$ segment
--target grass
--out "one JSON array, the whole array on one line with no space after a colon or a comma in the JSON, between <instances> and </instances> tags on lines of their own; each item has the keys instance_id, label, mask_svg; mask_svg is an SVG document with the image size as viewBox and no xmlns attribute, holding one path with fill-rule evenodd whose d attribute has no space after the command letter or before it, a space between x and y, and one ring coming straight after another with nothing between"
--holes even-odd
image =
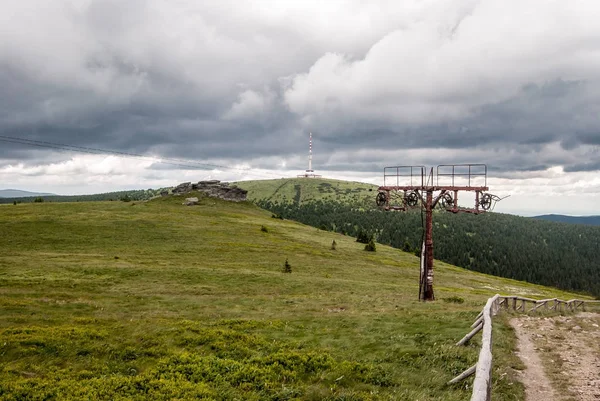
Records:
<instances>
[{"instance_id":1,"label":"grass","mask_svg":"<svg viewBox=\"0 0 600 401\"><path fill-rule=\"evenodd\" d=\"M182 207L182 197L167 197L139 203L111 202L45 203L0 206L0 358L0 400L121 400L170 399L373 400L464 400L470 396L470 380L448 388L444 383L476 362L479 349L478 340L466 347L455 347L488 297L498 292L543 297L573 298L572 294L540 286L487 276L436 262L436 303L418 303L418 258L378 243L377 252L367 252L352 238L276 218L248 203L228 203L199 195L200 206ZM511 366L518 364L509 335L497 335L495 342L494 400L522 400L523 390L513 379ZM293 267L293 274L281 273L286 258ZM494 325L503 334L508 333L505 325ZM334 239L337 250L330 250Z\"/></svg>"},{"instance_id":2,"label":"grass","mask_svg":"<svg viewBox=\"0 0 600 401\"><path fill-rule=\"evenodd\" d=\"M263 199L281 203L292 202L299 204L313 200L334 200L356 205L369 205L374 207L378 187L375 185L357 182L353 182L321 178L286 178L282 179L249 181L244 181L236 183L241 188L248 190L248 199L254 201Z\"/></svg>"}]
</instances>

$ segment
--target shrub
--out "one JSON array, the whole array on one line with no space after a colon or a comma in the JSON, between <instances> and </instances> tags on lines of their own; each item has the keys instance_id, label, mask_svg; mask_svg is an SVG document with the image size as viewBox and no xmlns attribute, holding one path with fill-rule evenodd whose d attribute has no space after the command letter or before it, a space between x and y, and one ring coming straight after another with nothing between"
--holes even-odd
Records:
<instances>
[{"instance_id":1,"label":"shrub","mask_svg":"<svg viewBox=\"0 0 600 401\"><path fill-rule=\"evenodd\" d=\"M13 205L17 205L17 201L13 201Z\"/></svg>"},{"instance_id":2,"label":"shrub","mask_svg":"<svg viewBox=\"0 0 600 401\"><path fill-rule=\"evenodd\" d=\"M450 296L452 297L443 298L443 301L447 303L455 303L460 304L464 303L464 299L462 297L454 296Z\"/></svg>"},{"instance_id":3,"label":"shrub","mask_svg":"<svg viewBox=\"0 0 600 401\"><path fill-rule=\"evenodd\" d=\"M125 195L119 199L122 201L125 202L131 202L131 198L127 194Z\"/></svg>"},{"instance_id":4,"label":"shrub","mask_svg":"<svg viewBox=\"0 0 600 401\"><path fill-rule=\"evenodd\" d=\"M376 250L376 245L372 237L371 237L370 241L365 246L365 251L375 252Z\"/></svg>"},{"instance_id":5,"label":"shrub","mask_svg":"<svg viewBox=\"0 0 600 401\"><path fill-rule=\"evenodd\" d=\"M337 245L335 240L333 240L331 246L331 250L336 250Z\"/></svg>"},{"instance_id":6,"label":"shrub","mask_svg":"<svg viewBox=\"0 0 600 401\"><path fill-rule=\"evenodd\" d=\"M283 273L292 273L292 268L290 264L289 263L288 259L286 257L285 263L283 269Z\"/></svg>"},{"instance_id":7,"label":"shrub","mask_svg":"<svg viewBox=\"0 0 600 401\"><path fill-rule=\"evenodd\" d=\"M35 203L40 203L44 202L44 199L41 197L36 197L34 200Z\"/></svg>"},{"instance_id":8,"label":"shrub","mask_svg":"<svg viewBox=\"0 0 600 401\"><path fill-rule=\"evenodd\" d=\"M269 230L266 226L262 225L261 227L261 231L267 233L269 232Z\"/></svg>"},{"instance_id":9,"label":"shrub","mask_svg":"<svg viewBox=\"0 0 600 401\"><path fill-rule=\"evenodd\" d=\"M362 229L359 230L357 237L356 242L367 244L373 239L373 235L368 233Z\"/></svg>"}]
</instances>

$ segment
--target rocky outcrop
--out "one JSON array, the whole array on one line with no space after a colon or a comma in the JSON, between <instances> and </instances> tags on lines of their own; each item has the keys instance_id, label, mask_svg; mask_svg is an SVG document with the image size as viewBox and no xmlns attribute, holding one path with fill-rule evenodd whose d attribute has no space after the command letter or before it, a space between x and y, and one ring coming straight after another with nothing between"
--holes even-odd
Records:
<instances>
[{"instance_id":1,"label":"rocky outcrop","mask_svg":"<svg viewBox=\"0 0 600 401\"><path fill-rule=\"evenodd\" d=\"M230 186L229 183L223 183L217 180L210 180L208 181L200 181L197 183L186 182L180 184L172 190L172 193L177 195L184 194L194 191L202 192L209 196L226 200L239 202L240 201L245 201L247 196L247 191L235 186Z\"/></svg>"}]
</instances>

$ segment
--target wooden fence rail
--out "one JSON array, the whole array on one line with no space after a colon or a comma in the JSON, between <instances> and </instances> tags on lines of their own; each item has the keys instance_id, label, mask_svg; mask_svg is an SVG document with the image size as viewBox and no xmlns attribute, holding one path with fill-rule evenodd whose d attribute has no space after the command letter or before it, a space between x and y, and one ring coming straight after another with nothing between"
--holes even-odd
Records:
<instances>
[{"instance_id":1,"label":"wooden fence rail","mask_svg":"<svg viewBox=\"0 0 600 401\"><path fill-rule=\"evenodd\" d=\"M528 313L544 311L552 311L557 312L585 310L586 305L600 305L600 301L575 299L568 301L561 300L556 298L539 300L517 296L502 296L498 294L488 300L482 311L477 316L471 327L473 330L463 337L456 345L464 345L480 331L483 331L481 348L477 364L471 367L450 381L448 384L453 384L463 380L475 373L471 401L489 401L491 397L492 347L492 318L502 309ZM532 307L527 307L529 302Z\"/></svg>"}]
</instances>

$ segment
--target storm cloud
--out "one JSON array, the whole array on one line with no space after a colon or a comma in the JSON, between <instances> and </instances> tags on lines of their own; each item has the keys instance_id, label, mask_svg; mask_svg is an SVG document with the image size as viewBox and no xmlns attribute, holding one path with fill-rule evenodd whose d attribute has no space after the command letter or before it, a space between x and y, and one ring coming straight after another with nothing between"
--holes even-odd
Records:
<instances>
[{"instance_id":1,"label":"storm cloud","mask_svg":"<svg viewBox=\"0 0 600 401\"><path fill-rule=\"evenodd\" d=\"M499 179L548 178L558 170L565 175L599 171L598 152L600 133L600 5L594 0L555 1L551 0L436 0L392 2L312 1L73 0L3 2L0 14L0 135L147 155L152 157L186 159L266 172L274 169L280 175L305 169L307 133L313 131L315 142L315 166L324 171L354 173L357 179L382 170L385 165L485 162ZM78 165L72 153L0 141L0 174L34 171L59 163ZM150 175L169 168L158 168L155 160L142 169Z\"/></svg>"}]
</instances>

